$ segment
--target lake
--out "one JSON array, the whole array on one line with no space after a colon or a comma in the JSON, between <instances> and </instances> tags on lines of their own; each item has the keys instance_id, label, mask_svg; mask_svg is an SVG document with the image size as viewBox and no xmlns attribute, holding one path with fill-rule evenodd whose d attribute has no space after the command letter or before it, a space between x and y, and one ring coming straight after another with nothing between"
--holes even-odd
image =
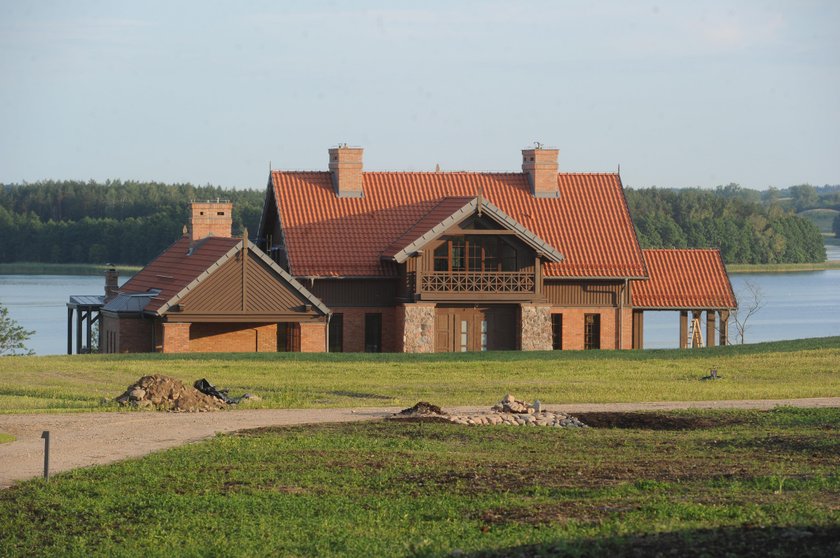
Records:
<instances>
[{"instance_id":1,"label":"lake","mask_svg":"<svg viewBox=\"0 0 840 558\"><path fill-rule=\"evenodd\" d=\"M748 281L758 286L763 295L765 306L750 319L746 334L746 341L751 343L765 341L840 335L840 270L809 272L762 274L731 274L731 281L741 304L749 303L744 294L744 286ZM10 316L26 328L36 332L26 345L39 355L66 354L66 303L70 295L103 294L104 276L10 275L0 275L0 302L7 306ZM679 327L677 312L645 312L645 348L677 348ZM730 326L730 333L734 340L734 327Z\"/></svg>"}]
</instances>

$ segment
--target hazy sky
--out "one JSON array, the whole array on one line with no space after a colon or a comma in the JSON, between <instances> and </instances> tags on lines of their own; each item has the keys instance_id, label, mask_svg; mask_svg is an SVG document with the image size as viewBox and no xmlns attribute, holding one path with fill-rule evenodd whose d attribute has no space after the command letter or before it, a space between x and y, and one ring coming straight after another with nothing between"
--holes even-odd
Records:
<instances>
[{"instance_id":1,"label":"hazy sky","mask_svg":"<svg viewBox=\"0 0 840 558\"><path fill-rule=\"evenodd\" d=\"M116 178L263 188L270 168L327 170L327 149L341 142L364 147L367 170L470 170L519 171L521 149L538 141L560 150L561 171L610 173L620 164L625 186L708 187L735 182L751 188L840 182L840 1L669 1L383 2L39 1L0 0L0 182Z\"/></svg>"}]
</instances>

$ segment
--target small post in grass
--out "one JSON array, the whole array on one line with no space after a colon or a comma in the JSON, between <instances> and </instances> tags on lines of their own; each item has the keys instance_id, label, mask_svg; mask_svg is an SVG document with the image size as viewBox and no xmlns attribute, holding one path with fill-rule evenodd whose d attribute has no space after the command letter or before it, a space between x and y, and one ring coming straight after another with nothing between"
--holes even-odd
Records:
<instances>
[{"instance_id":1,"label":"small post in grass","mask_svg":"<svg viewBox=\"0 0 840 558\"><path fill-rule=\"evenodd\" d=\"M47 482L49 479L49 455L50 435L50 431L43 431L41 437L44 441L45 444L44 449L44 478Z\"/></svg>"}]
</instances>

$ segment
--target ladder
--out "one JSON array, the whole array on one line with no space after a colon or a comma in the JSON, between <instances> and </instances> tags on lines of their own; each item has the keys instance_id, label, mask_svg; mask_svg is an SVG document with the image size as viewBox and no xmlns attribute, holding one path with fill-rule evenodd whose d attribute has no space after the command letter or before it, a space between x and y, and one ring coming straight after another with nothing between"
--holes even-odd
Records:
<instances>
[{"instance_id":1,"label":"ladder","mask_svg":"<svg viewBox=\"0 0 840 558\"><path fill-rule=\"evenodd\" d=\"M689 333L689 346L692 348L701 348L704 346L703 342L701 329L700 322L699 318L693 318L690 324Z\"/></svg>"}]
</instances>

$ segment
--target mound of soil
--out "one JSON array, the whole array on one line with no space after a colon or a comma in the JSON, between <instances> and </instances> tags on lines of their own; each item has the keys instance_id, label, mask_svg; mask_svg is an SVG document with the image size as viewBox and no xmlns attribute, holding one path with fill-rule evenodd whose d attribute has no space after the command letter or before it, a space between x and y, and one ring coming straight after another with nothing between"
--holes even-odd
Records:
<instances>
[{"instance_id":1,"label":"mound of soil","mask_svg":"<svg viewBox=\"0 0 840 558\"><path fill-rule=\"evenodd\" d=\"M202 393L193 387L184 385L181 381L174 378L155 374L143 377L133 384L120 396L115 400L124 406L131 406L139 408L150 408L178 412L199 412L212 411L225 408L226 404L223 400Z\"/></svg>"},{"instance_id":2,"label":"mound of soil","mask_svg":"<svg viewBox=\"0 0 840 558\"><path fill-rule=\"evenodd\" d=\"M400 415L416 416L417 415L436 415L441 416L447 414L442 411L440 407L424 401L420 401L412 407L403 410L398 413Z\"/></svg>"}]
</instances>

